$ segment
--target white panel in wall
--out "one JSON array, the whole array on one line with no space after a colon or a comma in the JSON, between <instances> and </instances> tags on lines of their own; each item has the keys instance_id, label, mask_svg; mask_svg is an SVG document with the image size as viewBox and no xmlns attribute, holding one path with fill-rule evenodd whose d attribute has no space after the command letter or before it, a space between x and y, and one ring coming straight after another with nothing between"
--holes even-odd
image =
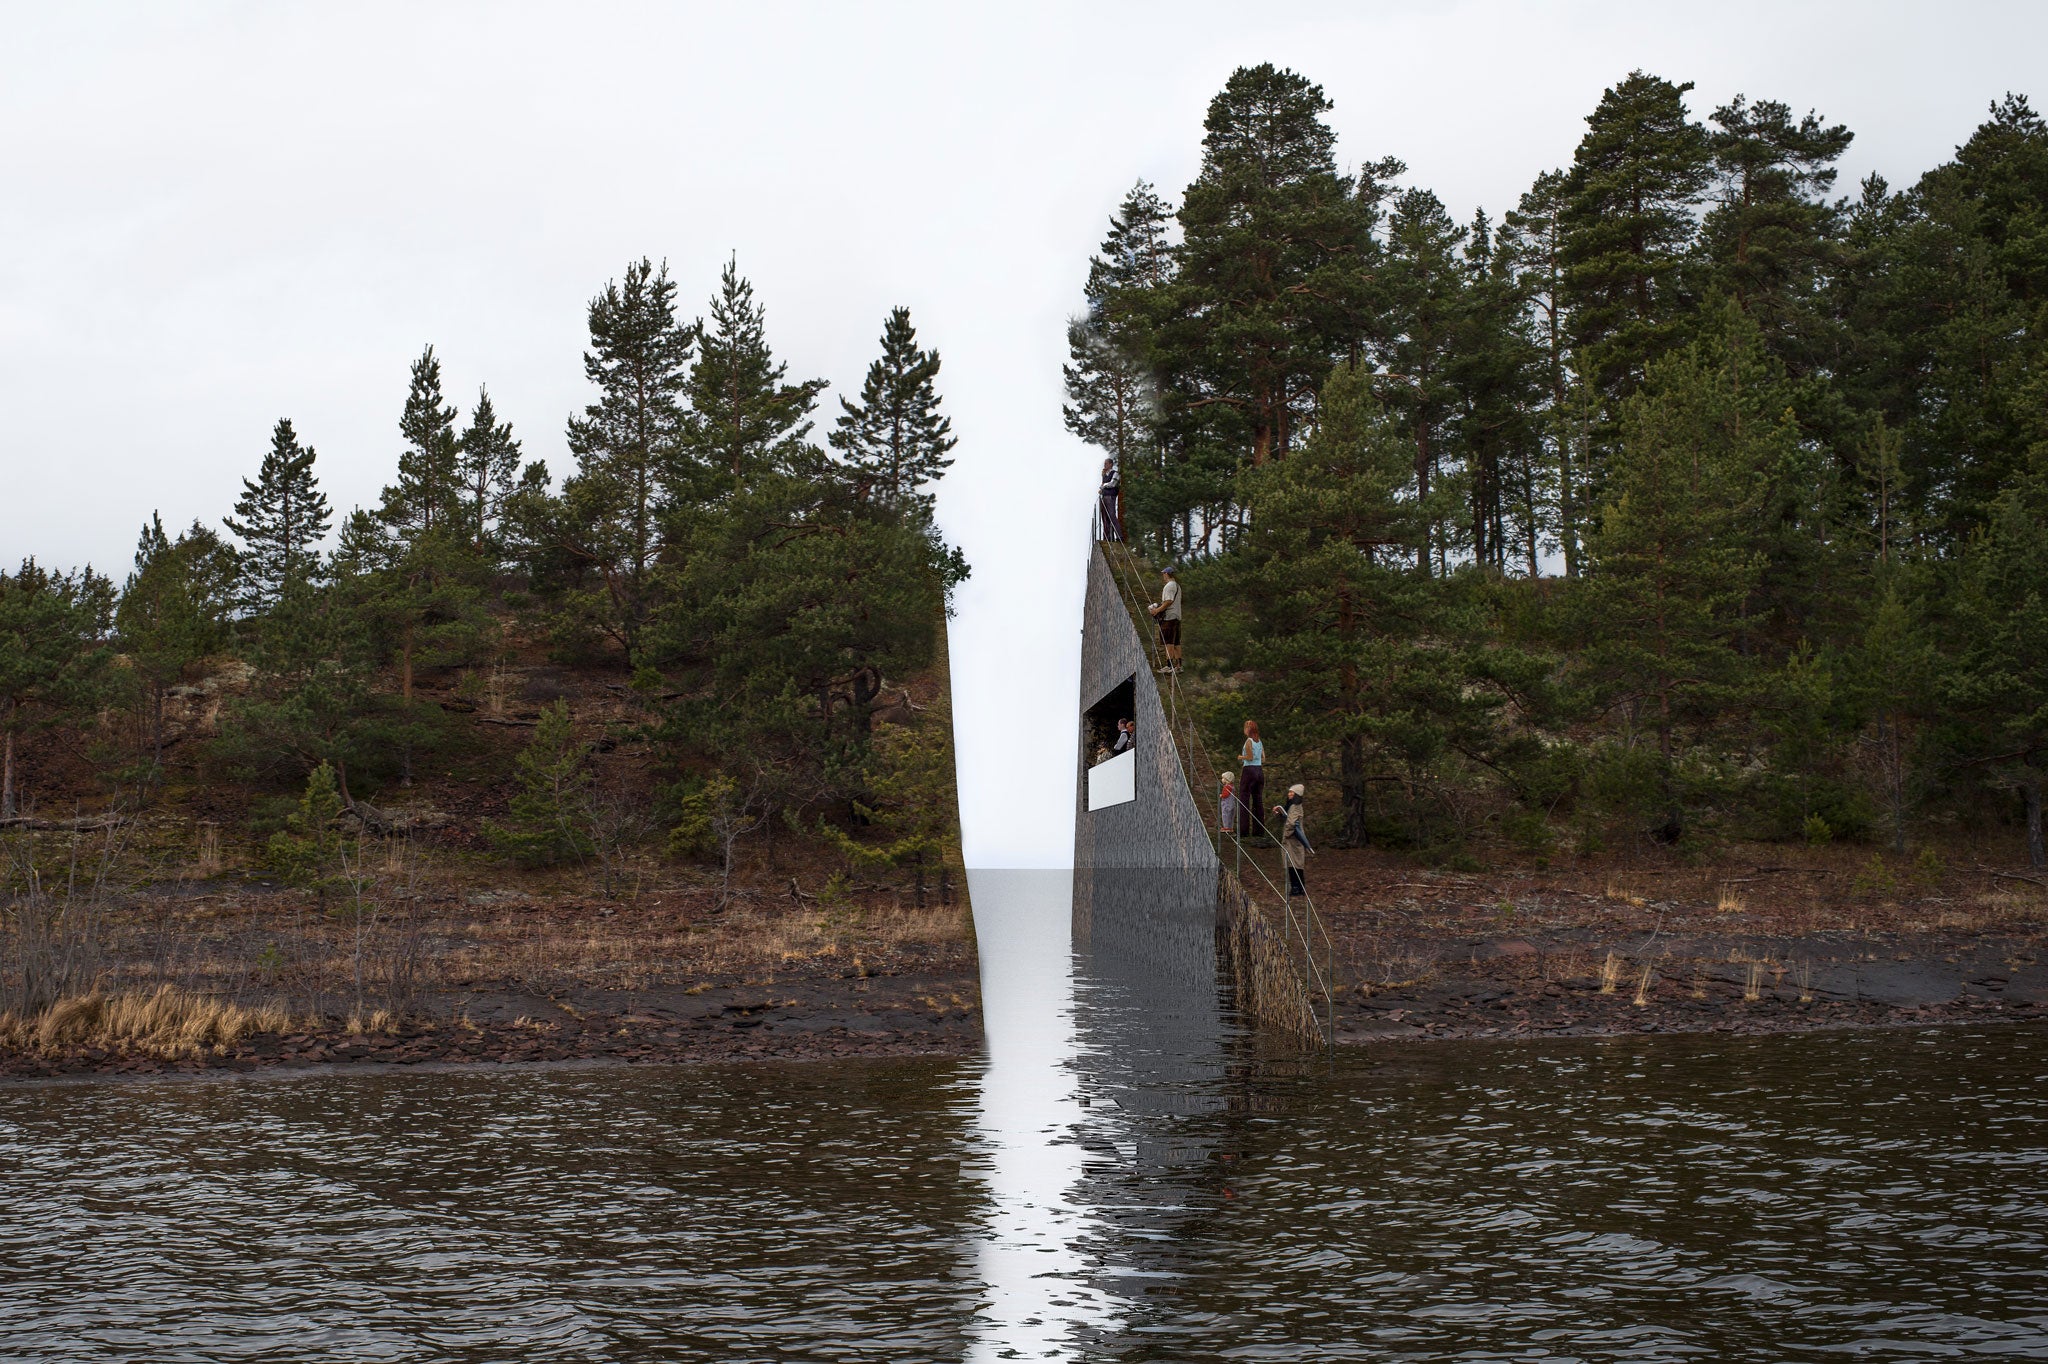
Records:
<instances>
[{"instance_id":1,"label":"white panel in wall","mask_svg":"<svg viewBox=\"0 0 2048 1364\"><path fill-rule=\"evenodd\" d=\"M1132 802L1135 798L1135 751L1126 751L1090 768L1088 774L1088 810L1093 811L1119 804Z\"/></svg>"}]
</instances>

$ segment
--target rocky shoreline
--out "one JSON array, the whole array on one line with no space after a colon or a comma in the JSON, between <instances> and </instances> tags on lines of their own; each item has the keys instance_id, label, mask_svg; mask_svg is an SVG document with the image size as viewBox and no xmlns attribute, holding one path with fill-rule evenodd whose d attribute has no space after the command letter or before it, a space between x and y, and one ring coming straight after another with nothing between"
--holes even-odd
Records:
<instances>
[{"instance_id":1,"label":"rocky shoreline","mask_svg":"<svg viewBox=\"0 0 2048 1364\"><path fill-rule=\"evenodd\" d=\"M253 1035L231 1044L168 1057L103 1045L41 1052L0 1048L0 1080L234 1072L320 1067L390 1067L580 1062L603 1063L733 1062L778 1059L814 1060L856 1056L966 1056L982 1047L977 983L971 976L947 975L879 977L846 982L627 991L583 990L552 998L511 990L436 1000L427 1012L354 1033L339 1025Z\"/></svg>"},{"instance_id":2,"label":"rocky shoreline","mask_svg":"<svg viewBox=\"0 0 2048 1364\"><path fill-rule=\"evenodd\" d=\"M1335 1016L1337 1042L1362 1045L1394 1040L1714 1033L1752 1035L1853 1028L1983 1022L2048 1022L2048 972L2037 965L1978 964L1945 981L1918 958L1863 964L1856 986L1797 982L1795 970L1765 970L1752 998L1748 963L1669 980L1654 970L1644 990L1639 971L1606 983L1597 976L1558 980L1520 979L1506 972L1463 972L1423 985L1389 987L1341 996ZM1494 947L1520 948L1526 940L1512 940ZM1827 975L1850 974L1836 966Z\"/></svg>"}]
</instances>

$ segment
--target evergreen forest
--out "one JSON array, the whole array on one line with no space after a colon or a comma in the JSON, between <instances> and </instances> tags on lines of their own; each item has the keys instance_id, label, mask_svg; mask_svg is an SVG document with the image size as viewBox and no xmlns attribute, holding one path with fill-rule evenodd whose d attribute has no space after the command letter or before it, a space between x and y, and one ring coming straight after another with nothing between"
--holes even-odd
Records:
<instances>
[{"instance_id":1,"label":"evergreen forest","mask_svg":"<svg viewBox=\"0 0 2048 1364\"><path fill-rule=\"evenodd\" d=\"M1836 182L1853 131L1781 99L1740 96L1699 116L1686 85L1637 70L1604 92L1562 165L1535 175L1517 201L1460 222L1393 157L1340 157L1323 90L1301 74L1268 65L1239 69L1207 109L1199 173L1175 199L1140 181L1115 209L1069 334L1067 426L1120 464L1129 537L1185 582L1190 679L1219 753L1235 753L1242 719L1261 721L1277 777L1309 780L1326 838L1458 861L1489 845L1535 856L1659 845L1697 853L1732 840L1859 843L1934 860L1958 846L2048 863L2041 822L2048 724L2048 127L2022 94L2003 94L1947 160L1908 184Z\"/></svg>"},{"instance_id":2,"label":"evergreen forest","mask_svg":"<svg viewBox=\"0 0 2048 1364\"><path fill-rule=\"evenodd\" d=\"M729 263L702 318L683 317L667 267L641 259L590 300L583 365L591 400L566 423L574 467L560 478L524 450L484 389L463 412L430 345L393 393L395 467L378 505L340 512L322 491L313 435L280 418L232 509L174 532L152 516L124 581L25 562L0 578L0 828L96 827L107 811L181 811L253 849L257 867L317 893L336 872L339 830L408 831L407 808L468 798L489 816L439 839L524 867L601 865L608 881L629 854L722 863L729 883L735 848L795 835L838 849L846 865L914 865L922 900L924 867L957 843L949 731L942 715L918 724L904 682L941 665L948 597L968 568L932 525L933 486L951 464L954 441L938 395L939 354L921 346L906 309L890 313L865 384L816 430L823 380L792 380L766 339L764 307Z\"/></svg>"}]
</instances>

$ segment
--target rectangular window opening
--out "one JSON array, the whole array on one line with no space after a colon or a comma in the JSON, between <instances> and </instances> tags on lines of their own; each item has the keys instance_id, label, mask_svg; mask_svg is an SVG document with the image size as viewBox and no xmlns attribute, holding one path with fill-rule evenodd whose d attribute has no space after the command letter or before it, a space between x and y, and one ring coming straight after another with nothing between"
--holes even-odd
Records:
<instances>
[{"instance_id":1,"label":"rectangular window opening","mask_svg":"<svg viewBox=\"0 0 2048 1364\"><path fill-rule=\"evenodd\" d=\"M1088 769L1088 807L1091 811L1135 800L1135 674L1113 688L1083 714L1082 741Z\"/></svg>"}]
</instances>

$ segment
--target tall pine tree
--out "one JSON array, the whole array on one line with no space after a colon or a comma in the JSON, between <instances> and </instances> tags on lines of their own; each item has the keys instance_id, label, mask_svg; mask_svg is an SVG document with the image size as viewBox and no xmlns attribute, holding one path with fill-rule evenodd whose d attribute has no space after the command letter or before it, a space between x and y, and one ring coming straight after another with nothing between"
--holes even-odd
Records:
<instances>
[{"instance_id":1,"label":"tall pine tree","mask_svg":"<svg viewBox=\"0 0 2048 1364\"><path fill-rule=\"evenodd\" d=\"M1324 119L1332 107L1321 88L1294 72L1264 65L1236 70L1208 108L1200 174L1187 189L1178 215L1183 231L1171 336L1162 339L1186 363L1188 400L1251 464L1284 457L1331 367L1363 331L1370 300L1370 219L1334 158L1335 134Z\"/></svg>"},{"instance_id":2,"label":"tall pine tree","mask_svg":"<svg viewBox=\"0 0 2048 1364\"><path fill-rule=\"evenodd\" d=\"M1512 263L1517 286L1530 311L1534 342L1539 352L1540 423L1545 452L1543 474L1550 486L1546 527L1562 557L1565 577L1577 578L1581 563L1581 465L1574 459L1579 443L1569 391L1574 374L1565 284L1564 215L1569 183L1563 170L1542 173L1505 219L1502 249Z\"/></svg>"},{"instance_id":3,"label":"tall pine tree","mask_svg":"<svg viewBox=\"0 0 2048 1364\"><path fill-rule=\"evenodd\" d=\"M842 411L828 439L854 473L863 490L880 504L919 520L930 520L933 498L921 489L938 480L953 463L950 453L957 443L951 434L950 420L940 413L935 381L941 363L937 350L919 351L907 307L892 309L881 338L882 354L869 368L858 403L840 398Z\"/></svg>"},{"instance_id":4,"label":"tall pine tree","mask_svg":"<svg viewBox=\"0 0 2048 1364\"><path fill-rule=\"evenodd\" d=\"M1822 361L1819 307L1839 230L1838 213L1827 197L1837 176L1834 164L1850 145L1853 136L1844 125L1826 125L1812 111L1795 122L1788 105L1773 101L1750 102L1741 95L1713 113L1714 206L1703 222L1702 239L1719 283L1756 322L1771 349L1800 373Z\"/></svg>"},{"instance_id":5,"label":"tall pine tree","mask_svg":"<svg viewBox=\"0 0 2048 1364\"><path fill-rule=\"evenodd\" d=\"M398 461L396 482L384 488L379 517L407 546L438 531L450 529L459 516L462 483L457 432L457 409L443 399L440 363L429 344L411 367L409 392L401 415L400 430L405 442Z\"/></svg>"},{"instance_id":6,"label":"tall pine tree","mask_svg":"<svg viewBox=\"0 0 2048 1364\"><path fill-rule=\"evenodd\" d=\"M568 446L579 462L557 501L538 500L537 514L525 537L574 565L566 608L581 625L611 638L633 660L653 603L651 577L661 547L663 520L677 501L695 497L702 481L685 448L687 417L682 401L693 344L690 332L676 321L675 288L664 265L658 270L644 257L591 301L588 311L590 347L584 354L584 374L600 393L568 426Z\"/></svg>"},{"instance_id":7,"label":"tall pine tree","mask_svg":"<svg viewBox=\"0 0 2048 1364\"><path fill-rule=\"evenodd\" d=\"M1063 369L1067 402L1062 411L1067 429L1115 459L1124 472L1127 499L1134 493L1129 484L1153 470L1140 468L1140 452L1150 444L1159 407L1152 332L1157 320L1157 293L1172 280L1171 211L1149 184L1141 179L1119 205L1098 255L1091 258L1084 294L1087 312L1069 323L1069 362Z\"/></svg>"},{"instance_id":8,"label":"tall pine tree","mask_svg":"<svg viewBox=\"0 0 2048 1364\"><path fill-rule=\"evenodd\" d=\"M826 383L823 379L786 383L787 364L775 360L765 338L765 309L755 301L752 284L738 275L735 258L723 269L719 292L712 298L709 324L700 319L694 329L699 351L685 387L692 413L692 444L700 460L729 487L743 487L758 473L794 468L803 462L811 427L810 414Z\"/></svg>"},{"instance_id":9,"label":"tall pine tree","mask_svg":"<svg viewBox=\"0 0 2048 1364\"><path fill-rule=\"evenodd\" d=\"M500 422L486 387L480 393L469 425L460 438L458 470L461 492L463 532L477 554L496 557L498 526L518 478L522 451L509 422Z\"/></svg>"},{"instance_id":10,"label":"tall pine tree","mask_svg":"<svg viewBox=\"0 0 2048 1364\"><path fill-rule=\"evenodd\" d=\"M247 614L262 614L274 608L291 585L313 580L320 566L317 546L328 532L332 513L313 473L316 451L300 444L289 419L279 419L255 481L243 480L243 492L225 525L241 542L237 605Z\"/></svg>"},{"instance_id":11,"label":"tall pine tree","mask_svg":"<svg viewBox=\"0 0 2048 1364\"><path fill-rule=\"evenodd\" d=\"M123 586L113 622L134 688L150 785L160 780L165 746L165 705L172 689L191 680L196 669L227 647L236 571L235 553L212 531L196 522L173 542L155 514L140 535L133 571Z\"/></svg>"},{"instance_id":12,"label":"tall pine tree","mask_svg":"<svg viewBox=\"0 0 2048 1364\"><path fill-rule=\"evenodd\" d=\"M1682 341L1686 311L1685 272L1696 232L1695 209L1711 178L1710 148L1706 133L1687 113L1683 95L1692 88L1638 71L1605 92L1574 155L1563 208L1565 285L1572 312L1575 344L1586 349L1590 370L1610 403L1626 397L1641 381L1650 362Z\"/></svg>"},{"instance_id":13,"label":"tall pine tree","mask_svg":"<svg viewBox=\"0 0 2048 1364\"><path fill-rule=\"evenodd\" d=\"M66 715L90 710L103 695L109 656L102 643L114 599L110 582L89 567L74 575L42 569L31 557L12 576L0 570L0 820L18 815L17 741Z\"/></svg>"},{"instance_id":14,"label":"tall pine tree","mask_svg":"<svg viewBox=\"0 0 2048 1364\"><path fill-rule=\"evenodd\" d=\"M1460 501L1461 466L1449 432L1458 397L1450 381L1465 308L1466 272L1458 257L1467 232L1454 224L1434 193L1412 188L1399 196L1389 221L1387 248L1388 341L1379 349L1386 369L1388 407L1400 414L1412 437L1416 495L1430 517L1431 533L1419 553L1418 568L1446 573L1453 554L1470 543L1453 518Z\"/></svg>"}]
</instances>

